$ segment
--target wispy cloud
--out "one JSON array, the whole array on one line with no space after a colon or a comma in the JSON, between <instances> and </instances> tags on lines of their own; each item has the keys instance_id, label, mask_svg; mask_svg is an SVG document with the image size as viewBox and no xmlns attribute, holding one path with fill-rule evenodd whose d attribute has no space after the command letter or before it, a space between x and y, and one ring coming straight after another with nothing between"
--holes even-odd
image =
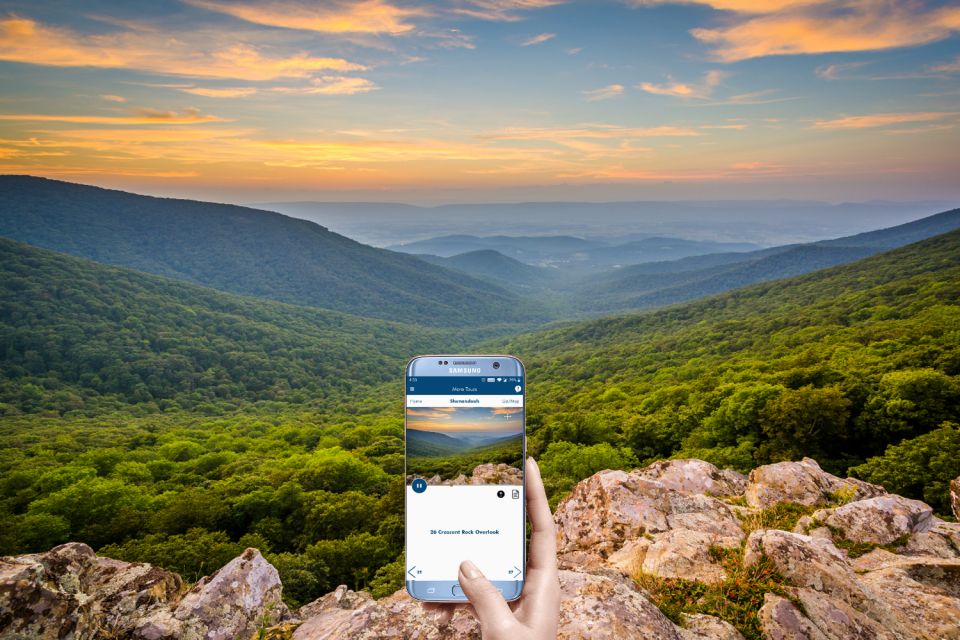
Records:
<instances>
[{"instance_id":1,"label":"wispy cloud","mask_svg":"<svg viewBox=\"0 0 960 640\"><path fill-rule=\"evenodd\" d=\"M542 33L528 38L521 43L521 46L528 46L537 45L548 41L556 37L556 33Z\"/></svg>"},{"instance_id":2,"label":"wispy cloud","mask_svg":"<svg viewBox=\"0 0 960 640\"><path fill-rule=\"evenodd\" d=\"M801 3L798 9L789 4L784 11L751 17L720 28L697 28L690 30L693 36L712 47L712 57L724 63L766 56L879 50L925 44L945 39L960 29L960 6L927 7L920 3L885 0L860 0L825 4Z\"/></svg>"},{"instance_id":3,"label":"wispy cloud","mask_svg":"<svg viewBox=\"0 0 960 640\"><path fill-rule=\"evenodd\" d=\"M662 126L644 128L628 127L606 124L586 124L575 127L511 127L486 135L489 138L505 140L541 140L552 141L578 139L616 139L658 137L683 137L704 135L694 129L686 127Z\"/></svg>"},{"instance_id":4,"label":"wispy cloud","mask_svg":"<svg viewBox=\"0 0 960 640\"><path fill-rule=\"evenodd\" d=\"M84 124L120 124L124 125L139 124L191 124L224 121L216 116L202 114L193 108L179 112L150 109L137 109L134 114L126 116L67 115L37 114L0 114L0 120L17 121L50 122L58 122Z\"/></svg>"},{"instance_id":5,"label":"wispy cloud","mask_svg":"<svg viewBox=\"0 0 960 640\"><path fill-rule=\"evenodd\" d=\"M612 84L597 89L584 91L582 92L588 101L596 101L610 99L621 95L624 93L625 87L620 84Z\"/></svg>"},{"instance_id":6,"label":"wispy cloud","mask_svg":"<svg viewBox=\"0 0 960 640\"><path fill-rule=\"evenodd\" d=\"M9 17L0 21L0 60L49 66L70 67L126 68L168 75L238 79L252 81L271 80L281 78L307 78L318 72L344 72L364 70L366 66L335 57L318 57L302 52L289 55L269 55L253 45L236 43L220 47L204 48L200 38L191 38L187 33L174 38L162 33L128 31L101 35L84 35L65 28L48 26L27 18Z\"/></svg>"},{"instance_id":7,"label":"wispy cloud","mask_svg":"<svg viewBox=\"0 0 960 640\"><path fill-rule=\"evenodd\" d=\"M213 98L235 98L246 97L257 93L257 87L183 87L178 90L195 95Z\"/></svg>"},{"instance_id":8,"label":"wispy cloud","mask_svg":"<svg viewBox=\"0 0 960 640\"><path fill-rule=\"evenodd\" d=\"M772 13L786 9L821 4L829 0L625 0L626 5L634 7L648 7L672 4L695 4L707 6L716 10L758 14Z\"/></svg>"},{"instance_id":9,"label":"wispy cloud","mask_svg":"<svg viewBox=\"0 0 960 640\"><path fill-rule=\"evenodd\" d=\"M124 103L127 101L125 97L119 95L109 94L103 94L99 96L102 100L110 102L120 103Z\"/></svg>"},{"instance_id":10,"label":"wispy cloud","mask_svg":"<svg viewBox=\"0 0 960 640\"><path fill-rule=\"evenodd\" d=\"M516 22L524 19L523 11L535 10L562 4L566 0L467 0L452 9L453 13L476 19L503 22Z\"/></svg>"},{"instance_id":11,"label":"wispy cloud","mask_svg":"<svg viewBox=\"0 0 960 640\"><path fill-rule=\"evenodd\" d=\"M307 2L299 0L258 0L254 2L228 2L224 0L184 0L187 4L211 11L225 14L249 22L268 26L328 33L356 33L397 35L411 32L415 27L410 18L426 15L426 10L399 6L380 0L366 0L359 2Z\"/></svg>"},{"instance_id":12,"label":"wispy cloud","mask_svg":"<svg viewBox=\"0 0 960 640\"><path fill-rule=\"evenodd\" d=\"M953 61L929 66L928 69L930 72L948 74L960 73L960 54Z\"/></svg>"},{"instance_id":13,"label":"wispy cloud","mask_svg":"<svg viewBox=\"0 0 960 640\"><path fill-rule=\"evenodd\" d=\"M839 63L824 65L819 67L815 70L815 74L819 77L828 80L836 80L844 78L847 72L861 68L867 64L864 60L859 62Z\"/></svg>"},{"instance_id":14,"label":"wispy cloud","mask_svg":"<svg viewBox=\"0 0 960 640\"><path fill-rule=\"evenodd\" d=\"M727 71L712 70L705 73L703 79L697 83L683 83L672 81L660 84L646 82L640 83L639 88L648 93L683 98L692 98L707 99L726 77L730 75Z\"/></svg>"},{"instance_id":15,"label":"wispy cloud","mask_svg":"<svg viewBox=\"0 0 960 640\"><path fill-rule=\"evenodd\" d=\"M944 120L957 117L960 112L914 112L912 113L886 113L850 116L826 120L818 120L813 124L813 128L820 129L857 129L874 128L909 123L918 123Z\"/></svg>"},{"instance_id":16,"label":"wispy cloud","mask_svg":"<svg viewBox=\"0 0 960 640\"><path fill-rule=\"evenodd\" d=\"M363 78L348 76L322 76L310 80L308 87L274 87L269 90L280 93L318 94L329 95L351 95L373 91L379 88L372 82Z\"/></svg>"}]
</instances>

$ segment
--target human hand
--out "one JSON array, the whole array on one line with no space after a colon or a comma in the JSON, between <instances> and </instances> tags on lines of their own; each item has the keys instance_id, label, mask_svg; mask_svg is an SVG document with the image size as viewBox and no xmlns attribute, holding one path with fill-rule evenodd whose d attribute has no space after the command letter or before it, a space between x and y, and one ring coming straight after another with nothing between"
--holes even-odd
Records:
<instances>
[{"instance_id":1,"label":"human hand","mask_svg":"<svg viewBox=\"0 0 960 640\"><path fill-rule=\"evenodd\" d=\"M469 606L480 621L483 640L552 640L556 638L559 618L560 592L556 554L556 537L553 519L550 511L538 466L531 456L526 462L526 492L527 514L532 526L529 554L523 591L520 600L508 603L473 563L467 560L461 564L458 578L460 586L470 602ZM449 621L458 605L450 603L424 603L425 610L438 612L440 623Z\"/></svg>"}]
</instances>

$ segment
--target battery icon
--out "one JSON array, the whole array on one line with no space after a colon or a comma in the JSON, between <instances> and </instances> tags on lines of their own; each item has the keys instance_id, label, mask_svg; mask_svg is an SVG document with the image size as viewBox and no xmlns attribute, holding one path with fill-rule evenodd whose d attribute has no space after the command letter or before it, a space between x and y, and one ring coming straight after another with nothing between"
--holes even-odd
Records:
<instances>
[{"instance_id":1,"label":"battery icon","mask_svg":"<svg viewBox=\"0 0 960 640\"><path fill-rule=\"evenodd\" d=\"M488 382L495 382L496 380L496 379L492 377L489 377L485 380Z\"/></svg>"}]
</instances>

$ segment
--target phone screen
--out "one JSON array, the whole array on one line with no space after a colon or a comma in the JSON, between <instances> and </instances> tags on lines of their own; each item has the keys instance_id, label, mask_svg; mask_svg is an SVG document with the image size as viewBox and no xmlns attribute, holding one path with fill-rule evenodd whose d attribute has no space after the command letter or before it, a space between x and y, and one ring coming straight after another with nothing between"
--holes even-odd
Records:
<instances>
[{"instance_id":1,"label":"phone screen","mask_svg":"<svg viewBox=\"0 0 960 640\"><path fill-rule=\"evenodd\" d=\"M465 599L456 582L461 561L471 559L508 600L520 596L524 565L524 378L518 361L510 375L450 376L408 375L406 387L406 582L411 595L423 600L453 601Z\"/></svg>"}]
</instances>

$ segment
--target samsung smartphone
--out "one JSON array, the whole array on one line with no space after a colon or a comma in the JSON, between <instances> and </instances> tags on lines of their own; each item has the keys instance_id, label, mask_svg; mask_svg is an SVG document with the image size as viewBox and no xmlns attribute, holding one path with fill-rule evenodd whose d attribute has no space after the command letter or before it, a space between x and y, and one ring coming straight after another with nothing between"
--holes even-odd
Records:
<instances>
[{"instance_id":1,"label":"samsung smartphone","mask_svg":"<svg viewBox=\"0 0 960 640\"><path fill-rule=\"evenodd\" d=\"M508 601L519 598L523 587L525 563L525 505L524 486L525 427L524 410L525 382L523 364L513 356L437 355L416 357L408 364L406 375L405 444L406 589L417 600L441 602L465 602L465 597L457 581L459 565L464 560L472 560Z\"/></svg>"}]
</instances>

